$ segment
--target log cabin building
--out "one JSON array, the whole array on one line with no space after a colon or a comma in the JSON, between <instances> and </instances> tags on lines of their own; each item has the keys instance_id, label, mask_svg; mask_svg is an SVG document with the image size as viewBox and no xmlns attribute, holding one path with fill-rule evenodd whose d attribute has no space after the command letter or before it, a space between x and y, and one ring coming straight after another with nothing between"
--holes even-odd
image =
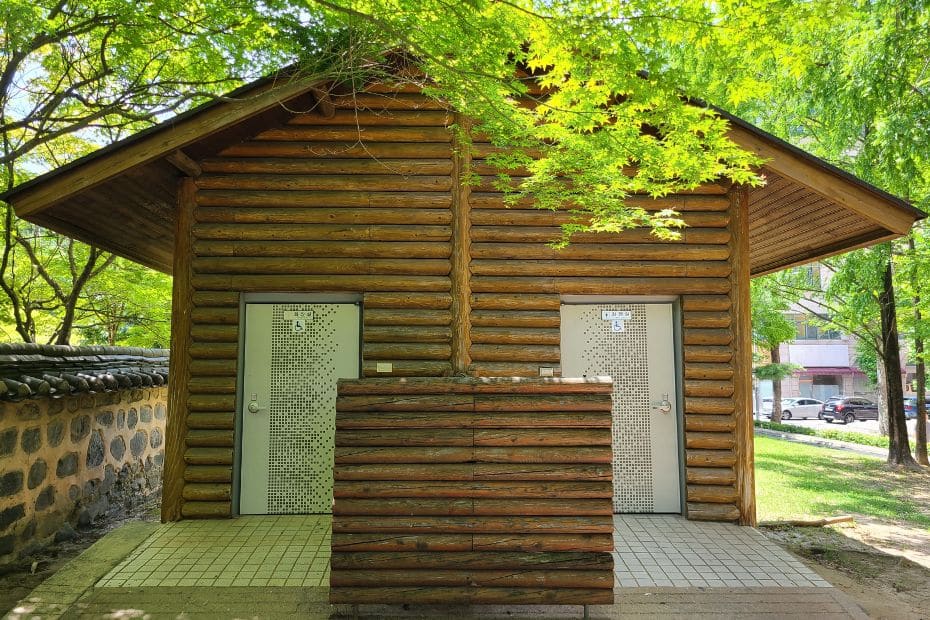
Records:
<instances>
[{"instance_id":1,"label":"log cabin building","mask_svg":"<svg viewBox=\"0 0 930 620\"><path fill-rule=\"evenodd\" d=\"M335 481L334 551L339 535L357 543L377 522L431 550L504 550L499 541L479 543L480 520L499 533L545 530L550 538L508 550L609 551L611 512L676 512L689 518L754 524L749 283L752 277L903 235L921 214L906 203L732 117L731 139L764 158L765 186L752 188L722 180L664 198L631 197L632 204L678 210L687 224L680 241L659 241L646 230L579 235L562 252L548 247L569 214L504 205L481 142L470 153L458 148L448 126L460 119L441 103L414 92L374 86L349 98L297 79L280 85L267 79L24 184L5 196L20 217L174 275L170 403L162 519L331 511ZM477 187L461 182L469 167L482 177ZM544 600L604 601L603 597L578 595ZM390 600L346 595L339 601ZM338 378L343 380L337 413L334 404Z\"/></svg>"}]
</instances>

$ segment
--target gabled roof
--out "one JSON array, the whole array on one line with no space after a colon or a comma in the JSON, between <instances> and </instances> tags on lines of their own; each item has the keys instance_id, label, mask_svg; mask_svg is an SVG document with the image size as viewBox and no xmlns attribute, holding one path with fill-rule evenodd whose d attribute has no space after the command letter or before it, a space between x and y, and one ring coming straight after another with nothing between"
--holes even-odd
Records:
<instances>
[{"instance_id":1,"label":"gabled roof","mask_svg":"<svg viewBox=\"0 0 930 620\"><path fill-rule=\"evenodd\" d=\"M333 115L336 109L352 107L357 97L331 98L324 86L306 78L284 73L252 83L220 98L24 183L1 197L15 206L18 216L165 272L171 272L174 243L174 216L178 178L200 175L199 160L299 114ZM761 171L768 179L767 185L749 190L749 211L751 272L756 276L904 234L923 213L903 201L725 112L717 111L730 122L733 141L767 160Z\"/></svg>"}]
</instances>

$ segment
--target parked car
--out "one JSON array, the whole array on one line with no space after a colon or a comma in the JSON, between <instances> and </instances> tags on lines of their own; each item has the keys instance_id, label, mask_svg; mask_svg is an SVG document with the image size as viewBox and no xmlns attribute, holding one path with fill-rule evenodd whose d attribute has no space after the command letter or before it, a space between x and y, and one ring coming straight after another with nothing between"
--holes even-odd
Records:
<instances>
[{"instance_id":1,"label":"parked car","mask_svg":"<svg viewBox=\"0 0 930 620\"><path fill-rule=\"evenodd\" d=\"M876 404L867 399L859 397L839 397L831 397L823 406L822 411L822 419L830 423L836 420L847 424L857 420L878 419L878 408Z\"/></svg>"},{"instance_id":2,"label":"parked car","mask_svg":"<svg viewBox=\"0 0 930 620\"><path fill-rule=\"evenodd\" d=\"M816 418L820 418L822 408L825 402L815 399L814 398L787 398L782 400L782 420Z\"/></svg>"},{"instance_id":3,"label":"parked car","mask_svg":"<svg viewBox=\"0 0 930 620\"><path fill-rule=\"evenodd\" d=\"M904 410L906 419L916 419L917 415L917 398L913 396L904 398ZM930 411L930 397L926 401L928 411Z\"/></svg>"}]
</instances>

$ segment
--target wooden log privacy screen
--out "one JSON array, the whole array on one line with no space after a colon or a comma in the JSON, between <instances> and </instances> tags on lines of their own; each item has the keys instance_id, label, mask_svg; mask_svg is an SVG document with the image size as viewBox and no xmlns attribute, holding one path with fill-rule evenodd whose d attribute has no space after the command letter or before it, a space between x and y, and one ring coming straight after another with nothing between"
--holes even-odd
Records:
<instances>
[{"instance_id":1,"label":"wooden log privacy screen","mask_svg":"<svg viewBox=\"0 0 930 620\"><path fill-rule=\"evenodd\" d=\"M339 381L336 424L335 473L330 599L332 603L427 604L609 604L613 602L611 379L560 379L392 378Z\"/></svg>"}]
</instances>

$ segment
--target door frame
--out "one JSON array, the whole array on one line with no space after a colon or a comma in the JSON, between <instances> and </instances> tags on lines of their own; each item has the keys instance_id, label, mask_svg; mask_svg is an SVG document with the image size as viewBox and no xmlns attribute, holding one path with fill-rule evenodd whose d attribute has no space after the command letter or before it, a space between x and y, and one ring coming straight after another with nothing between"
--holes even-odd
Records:
<instances>
[{"instance_id":1,"label":"door frame","mask_svg":"<svg viewBox=\"0 0 930 620\"><path fill-rule=\"evenodd\" d=\"M359 377L363 376L363 362L362 357L364 309L362 293L250 293L244 292L239 295L238 339L234 429L233 472L231 490L231 516L236 517L240 516L241 467L244 387L246 322L246 305L251 304L353 304L359 307L359 341L358 361Z\"/></svg>"},{"instance_id":2,"label":"door frame","mask_svg":"<svg viewBox=\"0 0 930 620\"><path fill-rule=\"evenodd\" d=\"M683 327L682 305L680 296L670 295L560 295L560 305L630 304L670 304L672 311L673 351L675 379L675 416L677 431L679 482L679 492L681 515L687 518L687 491L684 414L684 408ZM560 342L560 365L561 363L561 340Z\"/></svg>"}]
</instances>

